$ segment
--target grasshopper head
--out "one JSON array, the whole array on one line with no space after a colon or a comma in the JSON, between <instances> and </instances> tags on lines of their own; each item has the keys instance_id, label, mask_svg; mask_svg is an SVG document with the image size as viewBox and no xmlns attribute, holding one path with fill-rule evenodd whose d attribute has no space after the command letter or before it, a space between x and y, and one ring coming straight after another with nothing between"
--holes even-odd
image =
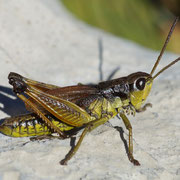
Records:
<instances>
[{"instance_id":1,"label":"grasshopper head","mask_svg":"<svg viewBox=\"0 0 180 180\"><path fill-rule=\"evenodd\" d=\"M149 74L142 72L137 72L132 74L127 77L129 82L130 91L129 96L130 96L130 100L131 104L135 107L136 110L140 109L142 105L145 101L150 92L152 86L153 80L150 74Z\"/></svg>"},{"instance_id":2,"label":"grasshopper head","mask_svg":"<svg viewBox=\"0 0 180 180\"><path fill-rule=\"evenodd\" d=\"M176 17L172 25L166 40L158 58L157 59L152 69L150 74L145 73L141 72L135 73L132 74L127 77L128 79L130 90L130 95L129 93L131 103L135 108L136 110L140 109L142 104L143 104L147 97L151 89L152 85L154 79L171 66L175 64L176 62L180 61L180 57L173 61L163 68L157 73L153 76L153 74L155 71L159 63L167 45L174 29L179 17Z\"/></svg>"}]
</instances>

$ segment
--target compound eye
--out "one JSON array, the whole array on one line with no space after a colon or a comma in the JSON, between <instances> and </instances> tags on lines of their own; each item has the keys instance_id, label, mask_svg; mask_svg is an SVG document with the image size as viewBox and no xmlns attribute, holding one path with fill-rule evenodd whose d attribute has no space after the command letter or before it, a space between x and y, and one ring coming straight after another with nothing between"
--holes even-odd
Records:
<instances>
[{"instance_id":1,"label":"compound eye","mask_svg":"<svg viewBox=\"0 0 180 180\"><path fill-rule=\"evenodd\" d=\"M139 78L135 83L137 89L139 90L143 90L145 86L146 81L145 78Z\"/></svg>"}]
</instances>

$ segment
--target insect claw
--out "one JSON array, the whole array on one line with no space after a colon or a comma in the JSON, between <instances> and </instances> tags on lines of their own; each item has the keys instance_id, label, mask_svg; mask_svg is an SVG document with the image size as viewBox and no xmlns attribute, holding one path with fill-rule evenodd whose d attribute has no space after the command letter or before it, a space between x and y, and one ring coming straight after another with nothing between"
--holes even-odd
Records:
<instances>
[{"instance_id":1,"label":"insect claw","mask_svg":"<svg viewBox=\"0 0 180 180\"><path fill-rule=\"evenodd\" d=\"M61 166L62 165L67 165L67 161L64 159L59 162Z\"/></svg>"},{"instance_id":2,"label":"insect claw","mask_svg":"<svg viewBox=\"0 0 180 180\"><path fill-rule=\"evenodd\" d=\"M129 153L128 156L128 157L130 161L131 162L136 166L140 166L140 164L138 160L134 159L133 155Z\"/></svg>"},{"instance_id":3,"label":"insect claw","mask_svg":"<svg viewBox=\"0 0 180 180\"><path fill-rule=\"evenodd\" d=\"M141 165L138 160L135 159L134 158L132 163L136 166L140 166Z\"/></svg>"}]
</instances>

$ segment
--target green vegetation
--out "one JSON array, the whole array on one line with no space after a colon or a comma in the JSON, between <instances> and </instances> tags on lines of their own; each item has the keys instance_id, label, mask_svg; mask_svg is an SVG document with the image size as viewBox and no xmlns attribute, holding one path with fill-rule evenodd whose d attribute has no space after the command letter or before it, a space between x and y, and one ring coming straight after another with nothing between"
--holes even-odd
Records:
<instances>
[{"instance_id":1,"label":"green vegetation","mask_svg":"<svg viewBox=\"0 0 180 180\"><path fill-rule=\"evenodd\" d=\"M161 49L161 48L171 24L172 20L172 15L166 10L160 6L152 4L150 0L89 0L62 0L65 6L77 17L91 25L96 26L106 31L130 40L132 40L144 46L157 50ZM176 45L173 45L169 47L170 51ZM173 49L173 51L178 51Z\"/></svg>"}]
</instances>

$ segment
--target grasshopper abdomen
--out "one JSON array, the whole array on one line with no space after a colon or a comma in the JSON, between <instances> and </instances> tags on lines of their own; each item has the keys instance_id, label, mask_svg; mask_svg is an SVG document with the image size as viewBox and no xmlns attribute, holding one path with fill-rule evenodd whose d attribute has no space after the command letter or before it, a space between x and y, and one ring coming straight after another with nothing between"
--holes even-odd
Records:
<instances>
[{"instance_id":1,"label":"grasshopper abdomen","mask_svg":"<svg viewBox=\"0 0 180 180\"><path fill-rule=\"evenodd\" d=\"M34 113L31 113L27 114L14 117L6 118L1 121L0 128L0 132L4 134L5 135L13 137L30 137L35 136L50 135L54 132L43 122L43 120L35 114ZM63 131L68 131L74 128L73 126L65 125L67 124L63 123L51 115L46 115L47 118L51 120L52 123L58 127Z\"/></svg>"}]
</instances>

